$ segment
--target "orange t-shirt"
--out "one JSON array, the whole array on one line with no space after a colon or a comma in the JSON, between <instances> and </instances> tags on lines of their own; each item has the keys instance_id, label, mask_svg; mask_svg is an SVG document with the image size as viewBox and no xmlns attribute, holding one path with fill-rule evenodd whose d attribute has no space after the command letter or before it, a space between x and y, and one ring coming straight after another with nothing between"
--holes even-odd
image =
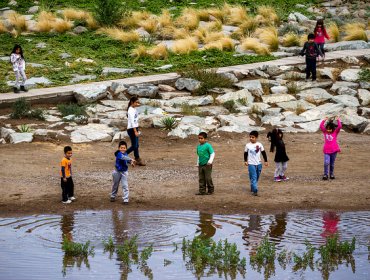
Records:
<instances>
[{"instance_id":1,"label":"orange t-shirt","mask_svg":"<svg viewBox=\"0 0 370 280\"><path fill-rule=\"evenodd\" d=\"M71 169L72 161L71 159L68 159L64 157L63 158L61 161L61 163L60 176L63 177L62 170L63 166L65 170L65 174L66 178L67 178L71 177L72 173Z\"/></svg>"}]
</instances>

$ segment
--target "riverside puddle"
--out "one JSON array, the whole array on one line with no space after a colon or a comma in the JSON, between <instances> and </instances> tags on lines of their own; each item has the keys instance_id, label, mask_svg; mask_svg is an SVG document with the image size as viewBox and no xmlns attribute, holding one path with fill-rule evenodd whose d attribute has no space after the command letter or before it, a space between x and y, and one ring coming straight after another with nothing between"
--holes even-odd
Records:
<instances>
[{"instance_id":1,"label":"riverside puddle","mask_svg":"<svg viewBox=\"0 0 370 280\"><path fill-rule=\"evenodd\" d=\"M370 269L370 211L351 212L299 211L267 215L215 215L193 211L77 211L62 215L36 215L12 218L6 217L0 219L0 279L198 279L202 278L213 279L367 279ZM338 237L338 242L351 244L353 237L356 238L354 251L341 257L334 255L327 256L325 244L333 235ZM90 242L91 254L80 257L70 256L62 247L63 239L71 242L82 243ZM128 240L133 241L136 252L126 255L122 248ZM270 262L265 259L255 262L260 255L271 255L272 251L274 256ZM214 264L206 263L204 256L214 252L210 259ZM213 251L211 243L206 243L209 237L215 242ZM310 251L312 259L302 263ZM107 250L110 237L112 241L111 251Z\"/></svg>"}]
</instances>

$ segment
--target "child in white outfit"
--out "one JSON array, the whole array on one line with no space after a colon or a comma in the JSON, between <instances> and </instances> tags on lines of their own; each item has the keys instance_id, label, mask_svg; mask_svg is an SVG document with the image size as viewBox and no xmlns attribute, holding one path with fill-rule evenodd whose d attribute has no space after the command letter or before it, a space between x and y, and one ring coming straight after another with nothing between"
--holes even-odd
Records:
<instances>
[{"instance_id":1,"label":"child in white outfit","mask_svg":"<svg viewBox=\"0 0 370 280\"><path fill-rule=\"evenodd\" d=\"M19 93L19 82L20 84L20 90L25 92L29 91L24 86L27 79L25 72L25 60L23 55L23 51L20 45L15 45L11 54L10 59L11 62L13 66L13 70L15 74L16 78L16 81L13 89L15 93ZM20 83L21 78L22 82Z\"/></svg>"}]
</instances>

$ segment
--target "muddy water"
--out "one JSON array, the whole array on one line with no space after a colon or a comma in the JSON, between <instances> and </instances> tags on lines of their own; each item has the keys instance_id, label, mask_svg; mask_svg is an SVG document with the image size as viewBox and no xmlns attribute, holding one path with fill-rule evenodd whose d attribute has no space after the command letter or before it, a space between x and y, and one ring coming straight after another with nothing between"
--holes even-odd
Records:
<instances>
[{"instance_id":1,"label":"muddy water","mask_svg":"<svg viewBox=\"0 0 370 280\"><path fill-rule=\"evenodd\" d=\"M80 211L61 216L55 215L42 215L11 218L0 218L0 279L171 279L197 279L195 273L188 268L183 260L181 249L174 252L174 243L181 245L183 237L190 239L198 235L212 237L215 241L226 238L237 245L242 257L247 257L247 270L245 275L237 274L235 279L299 279L328 279L318 268L294 271L293 264L288 264L284 269L277 261L272 271L257 271L249 265L249 258L265 235L276 243L278 252L285 249L299 253L304 251L306 239L317 247L325 243L326 236L337 233L341 240L350 240L356 236L356 247L351 265L344 262L329 272L329 279L369 279L370 265L370 212L346 212L342 213L315 211L305 211L284 213L272 215L215 215L190 211L121 211ZM114 252L111 256L103 250L102 240L112 236L116 244L121 244L126 238L138 235L139 250L153 243L154 251L145 268L132 265L130 271L124 268ZM95 255L84 259L67 258L61 248L63 236L77 242L85 242L89 240L95 248ZM203 276L208 279L220 279L218 273Z\"/></svg>"}]
</instances>

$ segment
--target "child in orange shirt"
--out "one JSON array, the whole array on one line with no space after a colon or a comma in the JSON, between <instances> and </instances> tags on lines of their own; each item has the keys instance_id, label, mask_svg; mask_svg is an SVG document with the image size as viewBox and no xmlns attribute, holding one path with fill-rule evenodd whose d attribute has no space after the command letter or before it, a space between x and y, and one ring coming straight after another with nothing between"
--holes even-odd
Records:
<instances>
[{"instance_id":1,"label":"child in orange shirt","mask_svg":"<svg viewBox=\"0 0 370 280\"><path fill-rule=\"evenodd\" d=\"M66 146L65 148L64 146L64 156L62 160L61 161L61 167L60 174L61 178L62 198L62 203L64 203L68 204L75 200L74 193L74 184L72 178L72 159L71 161L72 153L72 149L70 146Z\"/></svg>"}]
</instances>

